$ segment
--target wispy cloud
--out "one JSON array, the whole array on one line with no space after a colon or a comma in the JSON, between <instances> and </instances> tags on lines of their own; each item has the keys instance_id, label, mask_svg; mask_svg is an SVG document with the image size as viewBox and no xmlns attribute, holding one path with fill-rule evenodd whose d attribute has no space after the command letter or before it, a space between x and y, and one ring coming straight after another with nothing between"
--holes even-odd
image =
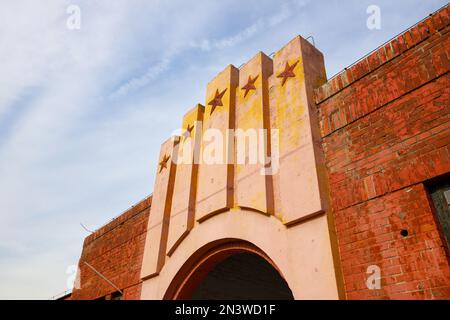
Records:
<instances>
[{"instance_id":1,"label":"wispy cloud","mask_svg":"<svg viewBox=\"0 0 450 320\"><path fill-rule=\"evenodd\" d=\"M127 94L131 91L141 88L147 85L154 80L159 76L165 71L167 70L170 64L170 60L168 58L164 58L164 59L152 66L142 75L136 77L129 80L124 84L119 87L117 91L113 92L111 95L112 98L123 96Z\"/></svg>"},{"instance_id":2,"label":"wispy cloud","mask_svg":"<svg viewBox=\"0 0 450 320\"><path fill-rule=\"evenodd\" d=\"M236 33L236 34L219 39L204 39L198 42L194 41L191 42L191 47L198 48L204 51L210 51L217 48L218 50L235 46L244 42L259 32L267 31L268 28L274 27L287 20L293 14L306 5L310 1L300 1L285 1L280 3L280 8L274 13L270 13L266 16L260 18L255 22Z\"/></svg>"},{"instance_id":3,"label":"wispy cloud","mask_svg":"<svg viewBox=\"0 0 450 320\"><path fill-rule=\"evenodd\" d=\"M228 47L232 47L248 39L259 31L265 26L263 20L259 20L253 24L236 34L230 37L222 38L224 39L212 40L204 39L198 43L194 41L190 45L195 48L199 48L204 51L209 51L213 49L222 49Z\"/></svg>"}]
</instances>

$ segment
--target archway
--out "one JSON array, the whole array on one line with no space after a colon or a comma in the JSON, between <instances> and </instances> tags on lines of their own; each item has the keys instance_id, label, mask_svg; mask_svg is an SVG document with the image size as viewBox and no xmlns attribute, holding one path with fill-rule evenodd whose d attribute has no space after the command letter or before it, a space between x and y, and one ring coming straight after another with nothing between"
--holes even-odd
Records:
<instances>
[{"instance_id":1,"label":"archway","mask_svg":"<svg viewBox=\"0 0 450 320\"><path fill-rule=\"evenodd\" d=\"M197 285L192 294L191 299L195 300L200 299L276 299L289 300L293 299L292 293L286 282L272 265L258 255L251 253L237 253L227 258L213 267L202 281Z\"/></svg>"},{"instance_id":2,"label":"archway","mask_svg":"<svg viewBox=\"0 0 450 320\"><path fill-rule=\"evenodd\" d=\"M278 269L267 255L258 248L250 243L243 241L222 240L211 244L201 249L182 267L173 280L165 295L164 299L273 299L286 300L295 299L287 283Z\"/></svg>"}]
</instances>

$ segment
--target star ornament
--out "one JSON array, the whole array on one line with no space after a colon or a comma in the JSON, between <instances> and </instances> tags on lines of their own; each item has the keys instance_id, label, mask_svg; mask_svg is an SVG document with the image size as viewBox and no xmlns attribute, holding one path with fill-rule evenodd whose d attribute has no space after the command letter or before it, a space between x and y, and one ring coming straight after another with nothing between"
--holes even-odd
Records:
<instances>
[{"instance_id":1,"label":"star ornament","mask_svg":"<svg viewBox=\"0 0 450 320\"><path fill-rule=\"evenodd\" d=\"M244 97L245 98L247 94L248 94L250 90L256 90L255 83L259 76L260 75L258 75L252 79L250 75L249 74L248 80L246 85L241 88L243 90L245 90Z\"/></svg>"},{"instance_id":2,"label":"star ornament","mask_svg":"<svg viewBox=\"0 0 450 320\"><path fill-rule=\"evenodd\" d=\"M211 107L210 115L212 114L217 106L223 106L222 99L222 98L225 93L227 89L224 89L220 94L217 88L216 91L214 98L207 104L212 106Z\"/></svg>"},{"instance_id":3,"label":"star ornament","mask_svg":"<svg viewBox=\"0 0 450 320\"><path fill-rule=\"evenodd\" d=\"M277 75L278 78L282 78L282 85L283 87L287 80L287 79L291 77L295 77L295 73L293 71L299 61L296 61L294 64L290 65L289 66L289 62L286 62L285 68L284 71Z\"/></svg>"},{"instance_id":4,"label":"star ornament","mask_svg":"<svg viewBox=\"0 0 450 320\"><path fill-rule=\"evenodd\" d=\"M167 168L167 164L169 159L170 159L170 156L166 155L165 154L159 163L159 167L160 165L159 172L157 173L161 173L162 170L166 168Z\"/></svg>"}]
</instances>

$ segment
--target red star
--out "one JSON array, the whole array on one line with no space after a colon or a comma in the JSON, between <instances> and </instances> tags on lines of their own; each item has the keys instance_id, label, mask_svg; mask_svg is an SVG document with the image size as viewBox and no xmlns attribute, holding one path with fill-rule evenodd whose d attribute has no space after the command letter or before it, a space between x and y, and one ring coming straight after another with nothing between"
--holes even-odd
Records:
<instances>
[{"instance_id":1,"label":"red star","mask_svg":"<svg viewBox=\"0 0 450 320\"><path fill-rule=\"evenodd\" d=\"M291 67L287 61L286 63L284 71L277 75L278 78L282 78L282 85L283 87L285 83L289 77L295 77L293 70L295 68L299 61L296 61Z\"/></svg>"},{"instance_id":2,"label":"red star","mask_svg":"<svg viewBox=\"0 0 450 320\"><path fill-rule=\"evenodd\" d=\"M247 84L240 89L245 90L244 97L246 97L246 96L250 90L256 90L256 88L254 84L257 79L260 76L258 75L252 79L250 75L249 75Z\"/></svg>"},{"instance_id":3,"label":"red star","mask_svg":"<svg viewBox=\"0 0 450 320\"><path fill-rule=\"evenodd\" d=\"M191 134L194 128L194 125L187 124L189 125L187 126L186 130L183 135L184 135L185 138L191 137Z\"/></svg>"},{"instance_id":4,"label":"red star","mask_svg":"<svg viewBox=\"0 0 450 320\"><path fill-rule=\"evenodd\" d=\"M222 102L222 98L227 89L224 89L220 94L217 88L216 90L215 97L207 104L212 106L211 110L210 115L212 114L217 106L223 106Z\"/></svg>"},{"instance_id":5,"label":"red star","mask_svg":"<svg viewBox=\"0 0 450 320\"><path fill-rule=\"evenodd\" d=\"M166 155L164 155L163 159L159 162L160 170L159 168L159 173L161 173L161 171L165 168L167 168L167 163L170 158L170 156Z\"/></svg>"}]
</instances>

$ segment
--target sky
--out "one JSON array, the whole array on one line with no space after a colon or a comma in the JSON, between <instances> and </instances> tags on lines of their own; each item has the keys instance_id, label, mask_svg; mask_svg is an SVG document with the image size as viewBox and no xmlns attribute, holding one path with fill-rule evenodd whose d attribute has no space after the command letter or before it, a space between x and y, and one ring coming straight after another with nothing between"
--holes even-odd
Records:
<instances>
[{"instance_id":1,"label":"sky","mask_svg":"<svg viewBox=\"0 0 450 320\"><path fill-rule=\"evenodd\" d=\"M370 1L360 0L313 1L303 0L226 0L218 1L204 0L141 0L70 0L0 0L0 299L48 299L65 290L80 256L84 237L90 234L80 224L91 230L97 229L152 192L160 146L181 124L182 115L198 103L204 104L206 84L230 63L238 67L260 51L272 54L297 35L313 36L316 47L324 53L328 77L333 75L448 2L437 0ZM380 8L380 29L369 29L366 22L370 15L366 11L371 4ZM71 4L80 9L79 29L70 28L73 15Z\"/></svg>"}]
</instances>

